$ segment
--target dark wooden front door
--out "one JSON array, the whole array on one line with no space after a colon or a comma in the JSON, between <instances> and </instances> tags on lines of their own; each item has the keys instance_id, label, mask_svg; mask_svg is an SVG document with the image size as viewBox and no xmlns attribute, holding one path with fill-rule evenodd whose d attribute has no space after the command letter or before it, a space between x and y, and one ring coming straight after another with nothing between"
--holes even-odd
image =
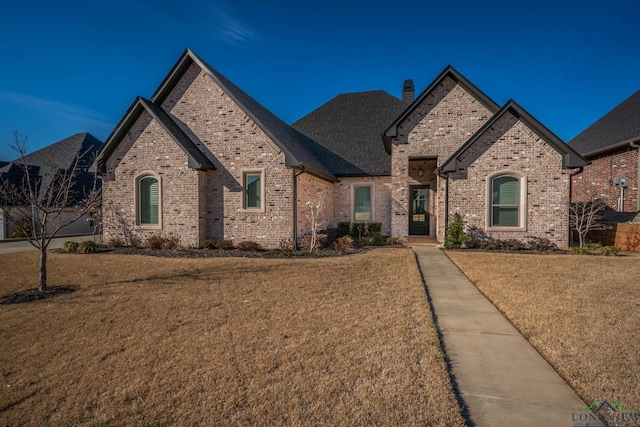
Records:
<instances>
[{"instance_id":1,"label":"dark wooden front door","mask_svg":"<svg viewBox=\"0 0 640 427\"><path fill-rule=\"evenodd\" d=\"M409 235L429 235L429 215L428 211L429 207L429 186L410 186L410 207L409 230Z\"/></svg>"}]
</instances>

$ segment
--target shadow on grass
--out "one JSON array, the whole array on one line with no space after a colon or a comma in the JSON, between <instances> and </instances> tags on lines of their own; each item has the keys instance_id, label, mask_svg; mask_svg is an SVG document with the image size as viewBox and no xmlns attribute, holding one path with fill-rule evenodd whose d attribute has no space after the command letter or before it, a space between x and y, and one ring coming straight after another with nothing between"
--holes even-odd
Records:
<instances>
[{"instance_id":1,"label":"shadow on grass","mask_svg":"<svg viewBox=\"0 0 640 427\"><path fill-rule=\"evenodd\" d=\"M61 286L52 286L41 292L39 289L35 288L28 289L16 292L0 298L0 304L4 305L13 304L25 303L49 299L59 295L69 294L76 291L76 288Z\"/></svg>"}]
</instances>

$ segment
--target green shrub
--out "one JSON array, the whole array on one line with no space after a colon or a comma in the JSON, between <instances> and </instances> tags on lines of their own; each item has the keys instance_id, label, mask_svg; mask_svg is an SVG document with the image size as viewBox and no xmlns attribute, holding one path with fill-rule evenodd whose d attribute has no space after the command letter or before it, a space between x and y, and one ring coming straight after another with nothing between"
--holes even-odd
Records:
<instances>
[{"instance_id":1,"label":"green shrub","mask_svg":"<svg viewBox=\"0 0 640 427\"><path fill-rule=\"evenodd\" d=\"M367 230L370 235L374 234L376 233L381 234L382 228L382 223L380 222L369 222L367 226Z\"/></svg>"},{"instance_id":2,"label":"green shrub","mask_svg":"<svg viewBox=\"0 0 640 427\"><path fill-rule=\"evenodd\" d=\"M78 252L82 254L96 253L98 251L99 245L97 242L89 240L85 241L83 241L79 244L78 248Z\"/></svg>"},{"instance_id":3,"label":"green shrub","mask_svg":"<svg viewBox=\"0 0 640 427\"><path fill-rule=\"evenodd\" d=\"M366 235L367 231L367 223L361 222L354 222L352 223L351 224L351 230L349 235L356 241L361 241L362 237Z\"/></svg>"},{"instance_id":4,"label":"green shrub","mask_svg":"<svg viewBox=\"0 0 640 427\"><path fill-rule=\"evenodd\" d=\"M339 238L338 238L336 242L334 244L334 248L337 252L341 253L345 252L353 247L353 239L349 236L343 236Z\"/></svg>"},{"instance_id":5,"label":"green shrub","mask_svg":"<svg viewBox=\"0 0 640 427\"><path fill-rule=\"evenodd\" d=\"M237 249L241 250L242 251L258 251L262 250L262 249L259 244L253 241L242 241L237 244Z\"/></svg>"},{"instance_id":6,"label":"green shrub","mask_svg":"<svg viewBox=\"0 0 640 427\"><path fill-rule=\"evenodd\" d=\"M220 240L216 243L216 247L219 249L226 250L232 250L235 248L232 240L226 240L222 239L224 240Z\"/></svg>"},{"instance_id":7,"label":"green shrub","mask_svg":"<svg viewBox=\"0 0 640 427\"><path fill-rule=\"evenodd\" d=\"M63 244L63 251L67 253L74 253L78 251L79 243L74 241L68 241Z\"/></svg>"},{"instance_id":8,"label":"green shrub","mask_svg":"<svg viewBox=\"0 0 640 427\"><path fill-rule=\"evenodd\" d=\"M619 248L612 246L603 246L598 243L586 243L581 247L571 247L571 254L594 255L615 256L619 255Z\"/></svg>"},{"instance_id":9,"label":"green shrub","mask_svg":"<svg viewBox=\"0 0 640 427\"><path fill-rule=\"evenodd\" d=\"M337 226L338 233L337 238L351 234L350 233L351 227L351 223L348 221L338 222L338 228Z\"/></svg>"},{"instance_id":10,"label":"green shrub","mask_svg":"<svg viewBox=\"0 0 640 427\"><path fill-rule=\"evenodd\" d=\"M460 248L464 244L465 244L472 239L464 233L464 223L462 217L459 213L454 213L456 214L451 215L448 223L445 230L445 241L444 248L449 249Z\"/></svg>"},{"instance_id":11,"label":"green shrub","mask_svg":"<svg viewBox=\"0 0 640 427\"><path fill-rule=\"evenodd\" d=\"M211 239L207 239L203 241L202 241L199 246L202 249L216 249L217 247L216 241Z\"/></svg>"}]
</instances>

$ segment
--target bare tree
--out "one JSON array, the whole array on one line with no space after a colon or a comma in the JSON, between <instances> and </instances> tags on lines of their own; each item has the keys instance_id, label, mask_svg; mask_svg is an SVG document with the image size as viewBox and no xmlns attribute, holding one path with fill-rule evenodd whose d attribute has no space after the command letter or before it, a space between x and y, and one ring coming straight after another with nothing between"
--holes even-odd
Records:
<instances>
[{"instance_id":1,"label":"bare tree","mask_svg":"<svg viewBox=\"0 0 640 427\"><path fill-rule=\"evenodd\" d=\"M18 131L13 132L15 143L9 146L19 154L19 174L0 174L0 205L5 212L6 219L15 226L17 231L35 247L40 250L39 275L39 291L44 292L47 288L47 250L51 241L62 228L78 220L86 214L99 208L101 201L101 193L95 173L91 174L80 165L89 163L84 158L88 153L77 152L70 167L62 169L52 163L50 168L42 168L37 174L27 163L27 136L22 137ZM93 179L85 185L80 185L80 174L90 174Z\"/></svg>"},{"instance_id":2,"label":"bare tree","mask_svg":"<svg viewBox=\"0 0 640 427\"><path fill-rule=\"evenodd\" d=\"M325 196L322 190L318 190L314 198L306 202L306 206L308 207L309 211L307 216L311 223L311 242L309 250L311 252L319 246L318 238L318 234L319 228L325 221L320 221L320 216L324 208Z\"/></svg>"},{"instance_id":3,"label":"bare tree","mask_svg":"<svg viewBox=\"0 0 640 427\"><path fill-rule=\"evenodd\" d=\"M584 245L587 233L593 230L599 230L603 229L603 225L599 221L602 217L602 212L606 206L605 202L601 199L592 199L592 200L580 202L575 202L570 204L570 226L577 231L579 238L579 244L581 248Z\"/></svg>"}]
</instances>

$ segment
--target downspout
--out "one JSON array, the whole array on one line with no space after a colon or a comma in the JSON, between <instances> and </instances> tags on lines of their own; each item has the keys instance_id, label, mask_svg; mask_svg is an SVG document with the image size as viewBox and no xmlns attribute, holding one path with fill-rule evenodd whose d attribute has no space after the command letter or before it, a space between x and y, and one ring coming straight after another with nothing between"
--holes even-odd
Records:
<instances>
[{"instance_id":1,"label":"downspout","mask_svg":"<svg viewBox=\"0 0 640 427\"><path fill-rule=\"evenodd\" d=\"M297 204L298 206L297 199L297 177L305 172L306 168L302 165L300 170L294 173L293 178L293 245L295 250L298 250L299 248L297 237Z\"/></svg>"},{"instance_id":2,"label":"downspout","mask_svg":"<svg viewBox=\"0 0 640 427\"><path fill-rule=\"evenodd\" d=\"M570 195L568 216L571 217L571 210L570 205L572 201L573 189L573 177L583 172L584 168L585 167L579 167L577 171L569 174L570 178L569 183L569 195ZM568 226L569 232L568 230L569 240L569 244L570 246L573 242L573 235L570 223L570 220Z\"/></svg>"},{"instance_id":3,"label":"downspout","mask_svg":"<svg viewBox=\"0 0 640 427\"><path fill-rule=\"evenodd\" d=\"M634 142L630 142L630 147L638 150L637 153L637 162L638 164L636 173L637 175L637 188L636 193L637 211L639 211L640 213L640 145L639 145Z\"/></svg>"}]
</instances>

